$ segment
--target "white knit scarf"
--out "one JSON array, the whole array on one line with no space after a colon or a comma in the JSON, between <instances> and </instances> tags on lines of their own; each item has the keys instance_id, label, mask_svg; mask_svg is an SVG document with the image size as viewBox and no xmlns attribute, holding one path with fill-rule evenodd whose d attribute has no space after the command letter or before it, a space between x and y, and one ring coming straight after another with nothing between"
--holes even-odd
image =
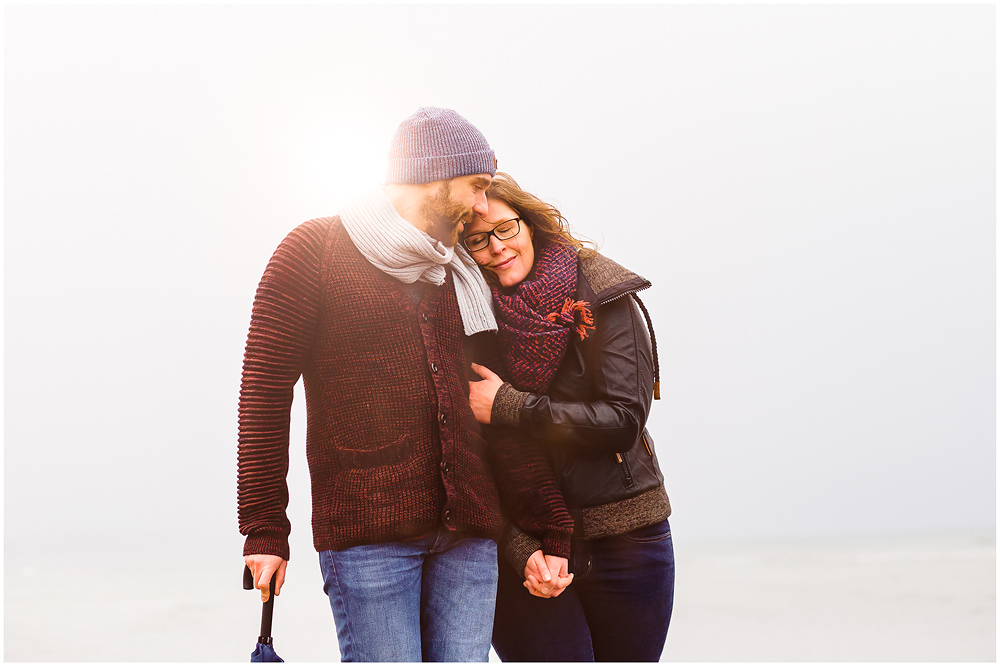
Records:
<instances>
[{"instance_id":1,"label":"white knit scarf","mask_svg":"<svg viewBox=\"0 0 1000 666\"><path fill-rule=\"evenodd\" d=\"M372 265L402 282L410 284L417 280L440 286L446 281L446 265L452 268L456 294L465 332L469 335L488 330L498 330L493 312L491 292L474 260L462 246L448 247L417 228L399 215L382 189L378 189L349 201L341 207L340 216L349 235L356 247Z\"/></svg>"}]
</instances>

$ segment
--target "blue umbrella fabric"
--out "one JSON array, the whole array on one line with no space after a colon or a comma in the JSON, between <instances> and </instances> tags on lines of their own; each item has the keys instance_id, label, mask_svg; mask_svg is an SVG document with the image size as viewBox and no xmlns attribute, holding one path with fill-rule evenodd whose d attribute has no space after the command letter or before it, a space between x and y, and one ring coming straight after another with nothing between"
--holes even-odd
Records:
<instances>
[{"instance_id":1,"label":"blue umbrella fabric","mask_svg":"<svg viewBox=\"0 0 1000 666\"><path fill-rule=\"evenodd\" d=\"M273 610L273 605L275 597L276 573L272 577L270 584L270 593L267 601L263 603L260 635L255 649L250 658L250 662L285 662L276 653L272 645L271 629ZM244 589L253 590L254 586L253 576L249 567L245 565L243 580Z\"/></svg>"},{"instance_id":2,"label":"blue umbrella fabric","mask_svg":"<svg viewBox=\"0 0 1000 666\"><path fill-rule=\"evenodd\" d=\"M275 652L271 645L258 642L255 650L251 655L250 662L285 662Z\"/></svg>"}]
</instances>

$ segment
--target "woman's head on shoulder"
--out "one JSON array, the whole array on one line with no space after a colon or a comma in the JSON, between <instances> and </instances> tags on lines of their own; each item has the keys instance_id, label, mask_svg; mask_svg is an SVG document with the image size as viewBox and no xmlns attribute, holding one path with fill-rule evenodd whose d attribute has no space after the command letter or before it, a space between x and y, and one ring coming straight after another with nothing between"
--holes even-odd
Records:
<instances>
[{"instance_id":1,"label":"woman's head on shoulder","mask_svg":"<svg viewBox=\"0 0 1000 666\"><path fill-rule=\"evenodd\" d=\"M556 243L572 248L582 257L595 251L570 234L568 223L556 207L523 190L508 174L498 172L487 190L488 213L484 216L476 215L471 223L466 225L463 234L463 242L473 258L482 269L489 282L505 287L513 287L523 281L532 270L536 254L549 243Z\"/></svg>"}]
</instances>

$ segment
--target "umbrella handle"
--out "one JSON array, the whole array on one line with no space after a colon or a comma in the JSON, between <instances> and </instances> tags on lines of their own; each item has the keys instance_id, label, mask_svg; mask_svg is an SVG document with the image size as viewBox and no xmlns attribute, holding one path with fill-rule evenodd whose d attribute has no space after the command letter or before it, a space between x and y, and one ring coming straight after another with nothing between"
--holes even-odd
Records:
<instances>
[{"instance_id":1,"label":"umbrella handle","mask_svg":"<svg viewBox=\"0 0 1000 666\"><path fill-rule=\"evenodd\" d=\"M275 596L274 592L276 588L276 577L277 571L272 576L270 584L270 593L267 601L263 603L260 634L258 642L269 645L272 643L271 632L273 611L273 607ZM249 567L245 565L243 575L243 588L247 590L254 590L254 585L253 574Z\"/></svg>"},{"instance_id":2,"label":"umbrella handle","mask_svg":"<svg viewBox=\"0 0 1000 666\"><path fill-rule=\"evenodd\" d=\"M270 590L268 600L263 603L259 642L270 645L272 642L271 632L273 608L275 596L276 582L276 572L272 576L270 583Z\"/></svg>"}]
</instances>

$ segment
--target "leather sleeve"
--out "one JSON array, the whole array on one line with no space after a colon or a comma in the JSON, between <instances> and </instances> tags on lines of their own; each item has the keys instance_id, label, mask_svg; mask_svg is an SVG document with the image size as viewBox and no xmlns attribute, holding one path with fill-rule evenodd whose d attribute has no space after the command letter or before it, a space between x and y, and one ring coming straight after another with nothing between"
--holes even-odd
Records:
<instances>
[{"instance_id":1,"label":"leather sleeve","mask_svg":"<svg viewBox=\"0 0 1000 666\"><path fill-rule=\"evenodd\" d=\"M597 455L629 450L643 433L652 400L652 349L649 336L637 307L630 297L622 297L594 310L595 329L584 342L573 342L578 348L567 353L582 353L584 370L579 389L571 392L589 398L583 401L558 397L566 391L553 392L557 397L517 391L509 385L502 387L495 400L491 419L499 423L537 432L546 445L566 447L580 454ZM555 381L561 381L562 367Z\"/></svg>"}]
</instances>

